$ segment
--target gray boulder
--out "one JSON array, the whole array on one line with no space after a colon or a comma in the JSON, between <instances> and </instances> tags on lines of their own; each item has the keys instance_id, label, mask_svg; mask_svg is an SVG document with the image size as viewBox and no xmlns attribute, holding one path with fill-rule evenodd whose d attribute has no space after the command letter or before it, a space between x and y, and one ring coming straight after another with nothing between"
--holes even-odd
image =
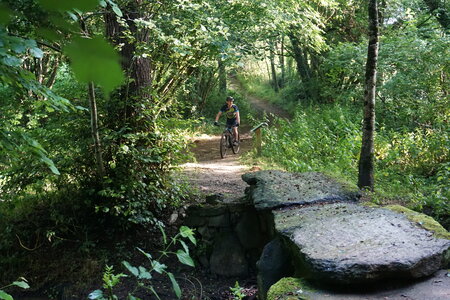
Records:
<instances>
[{"instance_id":1,"label":"gray boulder","mask_svg":"<svg viewBox=\"0 0 450 300\"><path fill-rule=\"evenodd\" d=\"M325 203L330 203L338 201L357 201L360 196L359 192L356 187L352 187L347 184L339 182L321 173L291 173L273 170L271 171L260 171L252 173L245 173L242 177L250 186L247 190L247 195L253 202L256 209L261 210L302 204Z\"/></svg>"},{"instance_id":2,"label":"gray boulder","mask_svg":"<svg viewBox=\"0 0 450 300\"><path fill-rule=\"evenodd\" d=\"M275 228L285 239L291 243L291 252L294 258L296 271L305 278L324 282L345 283L370 282L390 278L418 278L430 275L442 267L445 253L450 246L450 241L433 237L433 233L419 227L410 221L403 215L386 209L365 207L350 203L335 203L324 205L318 205L300 208L290 208L273 211Z\"/></svg>"},{"instance_id":3,"label":"gray boulder","mask_svg":"<svg viewBox=\"0 0 450 300\"><path fill-rule=\"evenodd\" d=\"M261 255L260 259L257 263L258 274L257 279L258 291L259 299L264 300L270 287L282 278L293 274L293 267L290 259L289 254L285 248L281 239L276 238L265 246Z\"/></svg>"}]
</instances>

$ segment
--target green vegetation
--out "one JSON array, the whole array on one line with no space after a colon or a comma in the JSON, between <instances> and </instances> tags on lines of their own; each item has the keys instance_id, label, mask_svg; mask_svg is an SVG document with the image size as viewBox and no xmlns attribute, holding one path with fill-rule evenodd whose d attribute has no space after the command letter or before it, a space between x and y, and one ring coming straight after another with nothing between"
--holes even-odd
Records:
<instances>
[{"instance_id":1,"label":"green vegetation","mask_svg":"<svg viewBox=\"0 0 450 300\"><path fill-rule=\"evenodd\" d=\"M383 8L385 22L380 41L376 112L375 161L375 193L368 195L376 203L401 203L413 209L432 215L447 228L450 228L450 179L449 173L450 151L449 123L450 109L448 93L449 59L450 40L435 23L430 23L429 17L422 9L424 4L417 0L410 4L407 11L403 11L404 3L400 1L393 1ZM273 88L273 78L260 61L249 60L240 76L241 83L252 93L296 113L291 121L277 120L265 133L262 157L257 160L271 167L277 167L296 172L319 171L353 182L357 182L359 153L361 145L362 97L364 90L364 66L367 43L364 35L360 33L347 41L350 36L339 33L327 34L330 42L327 49L321 52L313 51L309 54L319 60L321 64L314 64L313 57L308 68L316 77L313 82L298 82L297 75L291 68L296 63L295 56L287 60L283 86L277 93ZM309 84L314 85L315 97L308 96L307 91L312 89ZM305 44L303 50L308 51L309 46ZM322 24L326 28L334 24Z\"/></svg>"},{"instance_id":2,"label":"green vegetation","mask_svg":"<svg viewBox=\"0 0 450 300\"><path fill-rule=\"evenodd\" d=\"M306 300L311 299L309 293L314 290L306 284L303 279L297 278L287 277L281 279L276 283L270 287L267 296L267 300L291 300L297 299Z\"/></svg>"},{"instance_id":3,"label":"green vegetation","mask_svg":"<svg viewBox=\"0 0 450 300\"><path fill-rule=\"evenodd\" d=\"M260 163L300 172L321 171L355 183L361 142L361 128L367 37L367 9L365 1L318 0L234 1L206 0L184 1L91 0L69 1L43 0L6 0L0 3L0 239L0 282L4 286L19 276L33 279L29 286L53 297L61 296L61 286L70 286L74 293L91 288L102 275L109 295L127 268L120 264L136 246L144 249L145 237L155 235L152 229L163 223L168 213L192 200L194 196L189 186L175 179L178 165L189 159L188 142L190 137L202 131L211 131L210 122L228 94L235 97L245 123L251 122L252 109L242 94L227 89L227 76L237 78L248 92L288 109L295 116L290 120L276 120L264 134L263 156L256 158ZM375 192L367 195L375 203L399 203L433 216L448 229L450 225L450 110L448 81L450 77L450 41L448 35L448 1L431 8L424 0L380 0L381 29L377 92L375 154Z\"/></svg>"},{"instance_id":4,"label":"green vegetation","mask_svg":"<svg viewBox=\"0 0 450 300\"><path fill-rule=\"evenodd\" d=\"M182 292L178 283L173 274L167 270L167 266L160 262L162 257L171 255L176 256L181 263L193 267L195 266L193 261L189 254L189 247L182 238L189 239L196 246L196 241L193 230L185 226L181 226L178 234L171 238L169 242L162 227L160 227L163 237L163 245L164 249L160 251L160 256L155 259L148 253L139 248L138 249L148 260L149 264L148 268L144 266L135 267L126 261L121 262L125 267L133 276L136 283L133 291L128 292L127 299L139 299L133 295L140 290L145 290L152 294L160 300L156 287L152 284L152 279L154 279L155 273L164 274L168 276L172 285L173 290L177 298L180 299ZM111 300L118 299L113 290L120 282L120 278L127 277L124 273L114 274L112 266L106 266L103 275L103 287L106 291L100 290L96 290L90 293L88 298L94 300ZM183 247L175 252L170 251L173 246L178 243Z\"/></svg>"}]
</instances>

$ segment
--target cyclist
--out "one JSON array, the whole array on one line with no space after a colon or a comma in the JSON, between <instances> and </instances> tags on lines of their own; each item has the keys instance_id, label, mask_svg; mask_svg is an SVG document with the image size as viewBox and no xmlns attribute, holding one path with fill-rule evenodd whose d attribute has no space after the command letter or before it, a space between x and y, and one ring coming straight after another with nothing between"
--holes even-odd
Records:
<instances>
[{"instance_id":1,"label":"cyclist","mask_svg":"<svg viewBox=\"0 0 450 300\"><path fill-rule=\"evenodd\" d=\"M233 141L234 145L238 145L238 140L235 139L238 137L238 129L240 122L240 116L238 107L234 103L234 98L230 96L229 95L226 99L226 104L224 104L216 115L214 125L218 126L218 121L223 112L224 113L225 113L227 120L226 125L228 128L232 128L233 132L233 135L235 140Z\"/></svg>"}]
</instances>

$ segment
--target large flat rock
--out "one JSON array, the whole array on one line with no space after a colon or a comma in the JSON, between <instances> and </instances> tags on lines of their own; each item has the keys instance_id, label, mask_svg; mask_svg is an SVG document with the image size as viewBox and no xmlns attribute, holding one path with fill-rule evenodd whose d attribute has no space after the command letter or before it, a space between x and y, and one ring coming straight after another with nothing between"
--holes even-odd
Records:
<instances>
[{"instance_id":1,"label":"large flat rock","mask_svg":"<svg viewBox=\"0 0 450 300\"><path fill-rule=\"evenodd\" d=\"M319 288L310 286L305 282L297 278L284 278L271 287L267 300L309 299L326 300L386 300L439 300L450 299L450 276L447 270L440 270L431 277L406 283L387 282L381 285L373 286L369 289L359 290L352 289L347 291L341 290L326 290Z\"/></svg>"},{"instance_id":2,"label":"large flat rock","mask_svg":"<svg viewBox=\"0 0 450 300\"><path fill-rule=\"evenodd\" d=\"M246 192L253 202L256 209L262 210L301 204L324 203L331 203L337 201L357 201L359 198L359 193L356 187L351 187L347 184L341 183L321 173L309 172L311 173L291 173L273 170L271 171L260 171L252 173L246 173L241 177L251 186Z\"/></svg>"},{"instance_id":3,"label":"large flat rock","mask_svg":"<svg viewBox=\"0 0 450 300\"><path fill-rule=\"evenodd\" d=\"M275 230L281 234L290 245L290 251L296 264L295 268L305 278L338 283L348 283L369 282L389 278L418 278L431 275L443 266L444 256L450 245L450 240L435 238L431 232L420 227L408 220L404 215L383 208L371 208L351 203L333 203L331 204L273 210Z\"/></svg>"}]
</instances>

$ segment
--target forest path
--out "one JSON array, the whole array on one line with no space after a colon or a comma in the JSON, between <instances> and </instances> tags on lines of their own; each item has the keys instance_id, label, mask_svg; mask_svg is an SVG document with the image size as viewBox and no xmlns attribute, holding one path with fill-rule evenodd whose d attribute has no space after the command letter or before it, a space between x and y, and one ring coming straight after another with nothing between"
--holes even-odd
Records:
<instances>
[{"instance_id":1,"label":"forest path","mask_svg":"<svg viewBox=\"0 0 450 300\"><path fill-rule=\"evenodd\" d=\"M191 150L195 157L196 161L182 165L183 169L183 173L190 184L198 189L201 194L209 195L214 194L219 195L223 195L225 201L232 201L244 196L244 192L247 185L241 178L241 174L260 169L256 166L249 166L244 164L240 161L240 157L252 149L253 145L252 134L250 131L251 127L247 124L243 124L239 129L241 142L240 150L238 154L234 154L230 151L223 160L220 156L219 149L220 135L204 135L195 138ZM262 118L264 112L272 115L288 118L289 114L285 111L255 96L246 94L238 81L234 78L230 78L229 88L238 91L245 96L254 110L257 118ZM214 116L206 116L212 123Z\"/></svg>"}]
</instances>

